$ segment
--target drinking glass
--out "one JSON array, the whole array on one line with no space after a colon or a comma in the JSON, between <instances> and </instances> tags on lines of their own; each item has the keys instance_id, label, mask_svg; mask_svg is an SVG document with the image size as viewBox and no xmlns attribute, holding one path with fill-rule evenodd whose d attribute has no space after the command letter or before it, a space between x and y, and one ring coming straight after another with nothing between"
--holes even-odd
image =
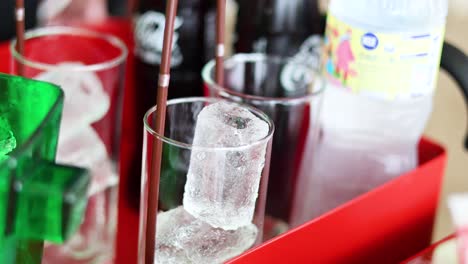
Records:
<instances>
[{"instance_id":1,"label":"drinking glass","mask_svg":"<svg viewBox=\"0 0 468 264\"><path fill-rule=\"evenodd\" d=\"M41 264L43 241L62 243L67 239L78 229L83 217L87 200L86 192L89 186L90 178L86 170L70 166L60 165L54 163L63 104L63 92L58 86L15 76L0 74L0 263L5 264L21 263L28 264Z\"/></svg>"},{"instance_id":2,"label":"drinking glass","mask_svg":"<svg viewBox=\"0 0 468 264\"><path fill-rule=\"evenodd\" d=\"M416 255L400 263L403 264L437 264L441 263L452 264L464 264L461 260L457 255L457 238L455 234L454 234L435 243L429 247L420 252Z\"/></svg>"},{"instance_id":3,"label":"drinking glass","mask_svg":"<svg viewBox=\"0 0 468 264\"><path fill-rule=\"evenodd\" d=\"M155 117L155 107L149 110L144 118L144 130L140 212L139 263L145 263L146 223L148 200L148 186L147 182L151 172L150 162L157 158L153 152L153 144L159 141L162 145L162 158L161 162L155 248L147 249L155 252L155 263L221 263L240 254L262 241L262 236L266 191L270 161L271 142L274 129L272 121L263 113L251 107L213 98L194 98L176 99L168 101L165 123L165 134L161 135L155 132L152 125Z\"/></svg>"},{"instance_id":4,"label":"drinking glass","mask_svg":"<svg viewBox=\"0 0 468 264\"><path fill-rule=\"evenodd\" d=\"M101 263L112 258L114 251L114 240L116 231L118 182L118 160L120 140L120 121L123 89L124 68L127 55L127 49L123 42L114 36L72 27L47 27L28 31L25 35L24 54L19 54L16 49L16 40L11 43L10 48L13 58L13 72L31 78L50 82L61 86L65 93L65 99L56 160L90 169L92 181L88 194L89 200L84 221L78 233L63 245L45 244L43 264L65 263L69 264L90 263Z\"/></svg>"},{"instance_id":5,"label":"drinking glass","mask_svg":"<svg viewBox=\"0 0 468 264\"><path fill-rule=\"evenodd\" d=\"M459 263L462 264L468 264L468 193L459 193L453 194L448 198L448 206L451 212L453 222L456 230L458 249Z\"/></svg>"},{"instance_id":6,"label":"drinking glass","mask_svg":"<svg viewBox=\"0 0 468 264\"><path fill-rule=\"evenodd\" d=\"M205 65L202 74L205 85L205 94L247 104L264 111L274 122L276 129L273 142L266 211L272 225L270 231L266 231L266 238L274 236L278 233L286 230L292 210L294 195L298 193L299 186L298 169L302 161L309 162L314 149L303 147L316 138L319 130L317 124L322 101L323 83L316 69L316 65L311 65L296 58L287 58L262 54L253 53L251 54L236 54L224 61L224 82L221 86L214 81L215 71L215 62L211 61ZM307 161L304 157L308 157Z\"/></svg>"}]
</instances>

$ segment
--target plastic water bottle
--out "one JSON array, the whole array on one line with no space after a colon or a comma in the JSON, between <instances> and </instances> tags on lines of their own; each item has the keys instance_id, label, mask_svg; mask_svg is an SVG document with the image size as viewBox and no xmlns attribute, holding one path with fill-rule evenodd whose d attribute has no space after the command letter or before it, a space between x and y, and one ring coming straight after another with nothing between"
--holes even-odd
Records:
<instances>
[{"instance_id":1,"label":"plastic water bottle","mask_svg":"<svg viewBox=\"0 0 468 264\"><path fill-rule=\"evenodd\" d=\"M449 0L331 0L325 36L324 67L323 71L328 83L322 108L321 127L321 135L315 140L308 142L306 154L308 162L302 165L292 216L293 225L301 224L330 210L415 168L418 163L417 146L432 110L432 99L439 66Z\"/></svg>"}]
</instances>

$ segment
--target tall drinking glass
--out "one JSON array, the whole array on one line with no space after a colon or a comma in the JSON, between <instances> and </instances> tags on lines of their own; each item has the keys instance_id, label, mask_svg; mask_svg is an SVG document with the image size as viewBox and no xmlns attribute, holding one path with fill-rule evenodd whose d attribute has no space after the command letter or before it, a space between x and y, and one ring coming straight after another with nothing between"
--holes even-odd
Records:
<instances>
[{"instance_id":1,"label":"tall drinking glass","mask_svg":"<svg viewBox=\"0 0 468 264\"><path fill-rule=\"evenodd\" d=\"M217 85L214 80L215 66L214 61L209 62L204 68L202 74L207 95L219 97L253 106L265 112L274 122L276 130L273 142L266 211L267 215L272 217L274 227L266 237L274 236L276 232L284 231L287 227L283 224L289 222L294 195L297 191L298 167L304 159L304 147L307 142L313 140L318 134L317 121L321 105L323 85L315 66L293 58L285 58L260 54L237 54L225 60L224 65L224 72L225 80L223 85Z\"/></svg>"},{"instance_id":2,"label":"tall drinking glass","mask_svg":"<svg viewBox=\"0 0 468 264\"><path fill-rule=\"evenodd\" d=\"M118 174L117 167L120 139L120 122L123 87L124 69L127 52L125 45L116 37L82 29L65 27L50 27L28 31L25 36L24 55L19 54L15 48L17 42L12 41L10 49L13 56L13 73L22 72L25 77L46 81L59 85L64 90L65 100L57 152L57 161L84 167L90 170L92 181L88 194L89 200L84 221L79 230L66 244L58 246L45 244L43 264L66 263L74 264L83 263L101 263L113 257L117 214Z\"/></svg>"},{"instance_id":3,"label":"tall drinking glass","mask_svg":"<svg viewBox=\"0 0 468 264\"><path fill-rule=\"evenodd\" d=\"M155 251L155 263L221 263L240 254L262 241L262 236L266 191L270 161L271 142L274 129L272 121L263 113L251 107L213 98L186 98L167 101L166 127L164 136L156 133L152 126L155 115L155 107L149 110L144 118L144 129L139 246L139 263L144 264L146 233L146 227L148 186L147 182L150 174L150 163L153 159L153 144L159 140L163 147L159 191L159 210L157 214L156 237L156 246Z\"/></svg>"}]
</instances>

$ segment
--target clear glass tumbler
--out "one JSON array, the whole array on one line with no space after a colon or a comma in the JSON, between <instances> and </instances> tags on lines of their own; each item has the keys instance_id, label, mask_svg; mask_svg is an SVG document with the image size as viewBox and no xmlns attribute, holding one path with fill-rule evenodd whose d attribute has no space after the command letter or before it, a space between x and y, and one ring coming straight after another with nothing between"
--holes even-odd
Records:
<instances>
[{"instance_id":1,"label":"clear glass tumbler","mask_svg":"<svg viewBox=\"0 0 468 264\"><path fill-rule=\"evenodd\" d=\"M15 49L16 41L12 42L10 48L13 58L13 73L17 74L21 73L26 77L45 81L59 85L64 90L65 98L56 161L89 169L92 177L91 187L88 192L89 199L84 220L78 232L64 245L45 244L43 264L64 263L70 264L89 263L103 263L113 258L116 231L118 183L118 164L122 102L125 63L128 51L125 44L116 37L83 29L67 27L47 27L26 32L25 38L24 55L19 54Z\"/></svg>"},{"instance_id":2,"label":"clear glass tumbler","mask_svg":"<svg viewBox=\"0 0 468 264\"><path fill-rule=\"evenodd\" d=\"M276 129L273 142L266 211L270 225L265 230L265 240L287 230L293 206L294 195L299 194L300 181L298 169L302 161L309 162L312 157L313 149L308 147L317 136L319 131L317 123L321 106L323 90L323 82L314 65L310 65L294 58L287 58L254 53L252 54L236 54L224 61L224 72L225 80L223 85L217 85L214 80L215 66L214 61L210 61L204 68L202 74L205 85L205 91L207 95L226 99L247 104L257 108L266 113L274 122Z\"/></svg>"},{"instance_id":3,"label":"clear glass tumbler","mask_svg":"<svg viewBox=\"0 0 468 264\"><path fill-rule=\"evenodd\" d=\"M270 161L271 143L274 127L272 121L263 113L251 107L213 98L182 98L168 101L164 136L156 133L152 126L155 116L155 107L149 110L144 118L144 129L139 247L139 263L143 264L145 259L146 228L148 186L147 182L150 175L150 162L154 159L153 146L158 140L162 145L162 159L161 163L155 249L146 249L155 251L155 263L221 263L240 254L262 241L262 236L266 191Z\"/></svg>"}]
</instances>

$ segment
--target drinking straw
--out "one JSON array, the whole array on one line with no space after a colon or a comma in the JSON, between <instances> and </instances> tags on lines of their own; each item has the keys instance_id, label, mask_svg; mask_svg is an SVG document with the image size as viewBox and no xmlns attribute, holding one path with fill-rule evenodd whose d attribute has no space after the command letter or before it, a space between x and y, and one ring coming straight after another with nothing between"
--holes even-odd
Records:
<instances>
[{"instance_id":1,"label":"drinking straw","mask_svg":"<svg viewBox=\"0 0 468 264\"><path fill-rule=\"evenodd\" d=\"M126 15L129 17L133 16L139 2L138 0L128 0L127 5L126 12L127 10Z\"/></svg>"},{"instance_id":2,"label":"drinking straw","mask_svg":"<svg viewBox=\"0 0 468 264\"><path fill-rule=\"evenodd\" d=\"M17 51L20 55L24 55L24 33L25 17L24 0L16 0L15 14L16 20L16 31L17 43L16 47ZM24 72L22 63L18 63L18 75L23 76Z\"/></svg>"},{"instance_id":3,"label":"drinking straw","mask_svg":"<svg viewBox=\"0 0 468 264\"><path fill-rule=\"evenodd\" d=\"M170 77L170 61L171 57L174 27L174 22L177 10L178 0L167 0L166 5L166 12L162 55L158 80L157 97L157 104L155 120L155 132L159 135L164 135L165 120L167 99L168 89ZM158 206L158 200L159 184L162 153L162 141L159 139L153 141L152 149L153 153L150 165L150 176L148 179L148 199L146 232L145 255L145 264L153 264L154 260L156 240L156 226Z\"/></svg>"},{"instance_id":4,"label":"drinking straw","mask_svg":"<svg viewBox=\"0 0 468 264\"><path fill-rule=\"evenodd\" d=\"M226 0L217 0L217 4L216 27L216 55L215 62L216 60L215 76L215 80L218 85L222 86L224 83L224 75L223 64L225 52L225 18Z\"/></svg>"}]
</instances>

